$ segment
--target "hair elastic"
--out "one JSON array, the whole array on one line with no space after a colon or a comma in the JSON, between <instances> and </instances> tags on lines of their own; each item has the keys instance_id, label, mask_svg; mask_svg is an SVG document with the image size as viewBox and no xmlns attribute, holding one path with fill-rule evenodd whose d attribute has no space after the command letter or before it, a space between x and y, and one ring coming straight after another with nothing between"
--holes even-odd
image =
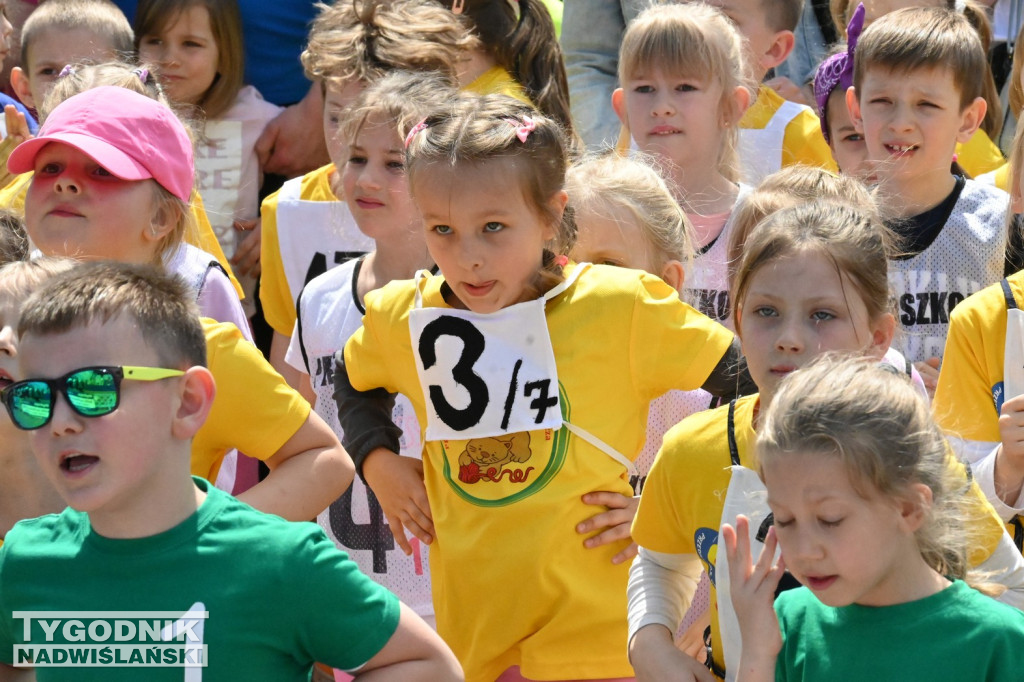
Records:
<instances>
[{"instance_id":1,"label":"hair elastic","mask_svg":"<svg viewBox=\"0 0 1024 682\"><path fill-rule=\"evenodd\" d=\"M536 123L532 117L524 115L521 122L514 119L507 119L516 129L516 136L522 143L526 142L531 132L533 132L536 128Z\"/></svg>"},{"instance_id":2,"label":"hair elastic","mask_svg":"<svg viewBox=\"0 0 1024 682\"><path fill-rule=\"evenodd\" d=\"M66 77L75 75L76 71L75 67L70 64L66 64L63 68L58 75L58 79Z\"/></svg>"},{"instance_id":3,"label":"hair elastic","mask_svg":"<svg viewBox=\"0 0 1024 682\"><path fill-rule=\"evenodd\" d=\"M454 0L452 6L451 10L454 14L459 15L463 14L465 7L465 0Z\"/></svg>"},{"instance_id":4,"label":"hair elastic","mask_svg":"<svg viewBox=\"0 0 1024 682\"><path fill-rule=\"evenodd\" d=\"M554 261L555 265L561 267L565 267L568 263L568 258L565 254L560 254L555 256Z\"/></svg>"},{"instance_id":5,"label":"hair elastic","mask_svg":"<svg viewBox=\"0 0 1024 682\"><path fill-rule=\"evenodd\" d=\"M145 85L148 81L149 75L149 70L146 68L137 68L132 71L133 74L137 75L141 82Z\"/></svg>"},{"instance_id":6,"label":"hair elastic","mask_svg":"<svg viewBox=\"0 0 1024 682\"><path fill-rule=\"evenodd\" d=\"M411 129L405 139L404 145L407 149L416 135L417 134L428 127L425 118L424 118Z\"/></svg>"}]
</instances>

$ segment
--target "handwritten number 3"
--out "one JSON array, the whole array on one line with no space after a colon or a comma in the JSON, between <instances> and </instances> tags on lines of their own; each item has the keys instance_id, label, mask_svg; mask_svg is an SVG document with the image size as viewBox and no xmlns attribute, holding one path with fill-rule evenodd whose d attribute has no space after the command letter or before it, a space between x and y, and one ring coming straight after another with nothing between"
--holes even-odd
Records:
<instances>
[{"instance_id":1,"label":"handwritten number 3","mask_svg":"<svg viewBox=\"0 0 1024 682\"><path fill-rule=\"evenodd\" d=\"M463 353L452 370L454 380L468 391L470 398L469 404L463 409L457 409L448 402L441 387L433 384L428 387L431 401L439 417L452 428L461 432L479 423L483 416L489 403L489 394L487 386L483 379L472 369L485 350L485 339L482 333L468 321L456 317L444 315L426 324L420 337L418 351L426 371L436 363L436 343L441 336L454 336L464 343Z\"/></svg>"}]
</instances>

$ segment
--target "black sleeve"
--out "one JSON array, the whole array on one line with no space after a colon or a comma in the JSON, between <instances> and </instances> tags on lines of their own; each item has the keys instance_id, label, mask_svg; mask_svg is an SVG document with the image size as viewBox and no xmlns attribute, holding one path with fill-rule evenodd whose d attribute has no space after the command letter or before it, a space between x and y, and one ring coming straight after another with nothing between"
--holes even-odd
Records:
<instances>
[{"instance_id":1,"label":"black sleeve","mask_svg":"<svg viewBox=\"0 0 1024 682\"><path fill-rule=\"evenodd\" d=\"M723 402L745 395L757 393L758 389L749 373L746 361L741 353L738 336L732 343L701 387Z\"/></svg>"},{"instance_id":2,"label":"black sleeve","mask_svg":"<svg viewBox=\"0 0 1024 682\"><path fill-rule=\"evenodd\" d=\"M396 395L381 388L364 391L356 390L350 383L344 361L342 349L334 355L334 399L337 405L339 421L343 431L342 444L355 463L356 472L364 481L362 468L367 455L380 446L399 454L402 430L394 424L391 417Z\"/></svg>"}]
</instances>

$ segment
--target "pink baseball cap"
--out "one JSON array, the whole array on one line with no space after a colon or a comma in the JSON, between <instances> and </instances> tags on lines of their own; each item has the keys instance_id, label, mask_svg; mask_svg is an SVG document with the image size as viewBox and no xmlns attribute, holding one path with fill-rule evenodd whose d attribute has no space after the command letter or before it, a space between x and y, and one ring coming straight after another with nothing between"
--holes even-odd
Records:
<instances>
[{"instance_id":1,"label":"pink baseball cap","mask_svg":"<svg viewBox=\"0 0 1024 682\"><path fill-rule=\"evenodd\" d=\"M121 87L103 86L85 91L66 100L53 109L40 128L38 136L19 145L10 155L7 165L10 172L19 174L33 170L36 155L50 142L59 142L72 146L87 155L116 177L132 181L152 179L183 201L189 202L194 184L194 164L192 143L183 124L168 107L155 100Z\"/></svg>"}]
</instances>

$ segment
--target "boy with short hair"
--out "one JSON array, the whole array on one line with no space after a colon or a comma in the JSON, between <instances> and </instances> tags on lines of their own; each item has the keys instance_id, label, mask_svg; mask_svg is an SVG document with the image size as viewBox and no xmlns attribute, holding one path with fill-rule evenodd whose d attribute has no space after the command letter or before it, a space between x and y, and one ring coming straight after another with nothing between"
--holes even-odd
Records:
<instances>
[{"instance_id":1,"label":"boy with short hair","mask_svg":"<svg viewBox=\"0 0 1024 682\"><path fill-rule=\"evenodd\" d=\"M38 680L139 679L138 667L83 666L49 667L50 655L40 644L80 652L90 644L115 642L128 663L146 661L120 649L160 650L163 667L146 667L147 680L181 680L183 660L202 660L202 680L307 680L315 659L357 674L374 671L374 679L461 680L458 663L431 629L387 591L371 582L311 524L295 524L252 509L189 473L190 440L206 418L215 390L212 375L205 369L205 338L185 285L146 266L88 262L54 278L26 301L19 325L21 374L32 378L10 385L2 395L10 417L29 431L33 454L70 509L20 523L8 534L0 556L0 663L26 663L13 652L31 645ZM179 625L146 640L143 625L173 621L179 613ZM26 612L48 608L66 624L59 628ZM111 619L139 621L113 641Z\"/></svg>"},{"instance_id":2,"label":"boy with short hair","mask_svg":"<svg viewBox=\"0 0 1024 682\"><path fill-rule=\"evenodd\" d=\"M920 369L932 390L949 326L949 312L966 297L1002 278L1006 245L1005 216L1009 200L1005 192L971 180L952 171L956 143L968 141L985 116L986 106L978 73L989 67L976 32L961 14L941 8L910 8L887 14L863 31L854 56L854 86L847 93L847 102L856 130L864 136L870 160L878 166L880 208L900 240L898 247L902 255L890 261L890 285L899 306L899 320L904 329L900 351Z\"/></svg>"},{"instance_id":3,"label":"boy with short hair","mask_svg":"<svg viewBox=\"0 0 1024 682\"><path fill-rule=\"evenodd\" d=\"M339 137L338 127L342 112L369 83L396 69L439 73L455 80L456 62L477 44L454 13L432 0L398 0L387 4L378 0L365 0L360 3L340 2L324 6L311 27L308 46L301 58L309 79L320 82L324 93L324 134L332 163L290 181L264 201L261 208L262 229L260 298L267 322L274 330L270 359L275 368L295 387L305 391L308 385L284 359L296 321L296 302L302 287L319 274L374 249L374 242L360 232L347 206L334 192L335 169L345 165L347 146ZM403 33L388 41L372 39L381 25Z\"/></svg>"},{"instance_id":4,"label":"boy with short hair","mask_svg":"<svg viewBox=\"0 0 1024 682\"><path fill-rule=\"evenodd\" d=\"M717 7L733 21L739 31L746 39L751 76L759 85L757 96L740 121L739 152L743 182L755 187L765 177L783 167L799 163L821 167L836 172L837 168L822 134L817 115L808 107L784 99L771 88L762 83L769 70L783 63L794 48L794 33L802 12L803 0L708 0L709 4Z\"/></svg>"}]
</instances>

